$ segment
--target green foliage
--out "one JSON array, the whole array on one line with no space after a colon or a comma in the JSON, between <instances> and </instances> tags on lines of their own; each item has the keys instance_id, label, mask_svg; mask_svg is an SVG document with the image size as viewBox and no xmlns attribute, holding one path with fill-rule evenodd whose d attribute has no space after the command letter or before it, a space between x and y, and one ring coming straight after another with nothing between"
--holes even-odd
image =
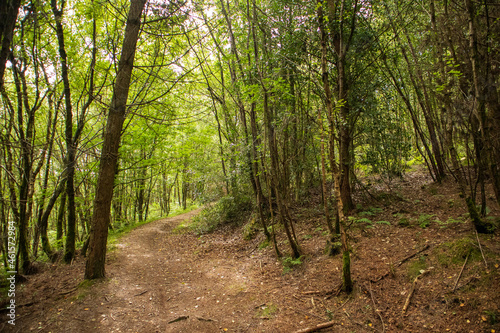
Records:
<instances>
[{"instance_id":1,"label":"green foliage","mask_svg":"<svg viewBox=\"0 0 500 333\"><path fill-rule=\"evenodd\" d=\"M303 255L302 257L296 258L295 259L289 256L282 258L281 262L283 266L283 271L284 273L288 273L295 267L302 264Z\"/></svg>"},{"instance_id":2,"label":"green foliage","mask_svg":"<svg viewBox=\"0 0 500 333\"><path fill-rule=\"evenodd\" d=\"M418 222L420 227L425 229L426 228L431 225L431 221L430 219L435 215L433 214L421 214L418 218Z\"/></svg>"},{"instance_id":3,"label":"green foliage","mask_svg":"<svg viewBox=\"0 0 500 333\"><path fill-rule=\"evenodd\" d=\"M499 321L499 316L495 310L485 310L484 313L485 317L486 317L488 322L490 325L494 325L498 323Z\"/></svg>"},{"instance_id":4,"label":"green foliage","mask_svg":"<svg viewBox=\"0 0 500 333\"><path fill-rule=\"evenodd\" d=\"M361 219L356 219L356 221L354 222L359 223L365 223L371 225L373 225L373 223L370 219L366 218L359 218Z\"/></svg>"},{"instance_id":5,"label":"green foliage","mask_svg":"<svg viewBox=\"0 0 500 333\"><path fill-rule=\"evenodd\" d=\"M322 232L324 230L323 227L317 227L313 230L316 232Z\"/></svg>"},{"instance_id":6,"label":"green foliage","mask_svg":"<svg viewBox=\"0 0 500 333\"><path fill-rule=\"evenodd\" d=\"M441 228L445 228L455 224L464 223L465 221L460 217L456 218L450 217L444 222L443 222L438 219L435 220L435 221Z\"/></svg>"},{"instance_id":7,"label":"green foliage","mask_svg":"<svg viewBox=\"0 0 500 333\"><path fill-rule=\"evenodd\" d=\"M190 227L196 234L202 234L209 233L215 230L218 226L229 223L238 225L246 219L250 213L252 208L252 200L247 196L241 195L234 196L228 196L222 197L218 202L203 209L201 213L195 217L194 217Z\"/></svg>"},{"instance_id":8,"label":"green foliage","mask_svg":"<svg viewBox=\"0 0 500 333\"><path fill-rule=\"evenodd\" d=\"M371 206L365 211L363 211L357 214L360 216L373 216L382 212L383 212L383 209L379 207L375 207Z\"/></svg>"},{"instance_id":9,"label":"green foliage","mask_svg":"<svg viewBox=\"0 0 500 333\"><path fill-rule=\"evenodd\" d=\"M269 240L266 239L264 240L263 241L259 243L258 248L260 250L261 250L269 246L270 244Z\"/></svg>"},{"instance_id":10,"label":"green foliage","mask_svg":"<svg viewBox=\"0 0 500 333\"><path fill-rule=\"evenodd\" d=\"M427 269L428 265L425 256L420 256L418 260L415 260L409 263L407 270L407 275L410 280L412 280L422 273L421 272L421 271Z\"/></svg>"},{"instance_id":11,"label":"green foliage","mask_svg":"<svg viewBox=\"0 0 500 333\"><path fill-rule=\"evenodd\" d=\"M364 217L360 218L354 216L350 216L349 215L348 220L353 222L357 224L361 224L363 223L371 225L373 225L373 221L368 218ZM369 214L365 214L368 215L374 215L371 213Z\"/></svg>"},{"instance_id":12,"label":"green foliage","mask_svg":"<svg viewBox=\"0 0 500 333\"><path fill-rule=\"evenodd\" d=\"M271 319L275 314L278 310L277 306L271 303L267 304L265 304L259 307L257 311L256 315L258 318L267 319Z\"/></svg>"},{"instance_id":13,"label":"green foliage","mask_svg":"<svg viewBox=\"0 0 500 333\"><path fill-rule=\"evenodd\" d=\"M400 217L398 221L398 226L402 227L406 227L410 226L410 220L406 217Z\"/></svg>"},{"instance_id":14,"label":"green foliage","mask_svg":"<svg viewBox=\"0 0 500 333\"><path fill-rule=\"evenodd\" d=\"M469 262L478 261L482 260L482 255L475 238L471 237L466 237L458 239L452 241L443 243L442 245L438 247L436 257L437 255L438 261L442 266L447 267L451 264L458 265L463 264L464 260L469 256Z\"/></svg>"},{"instance_id":15,"label":"green foliage","mask_svg":"<svg viewBox=\"0 0 500 333\"><path fill-rule=\"evenodd\" d=\"M255 219L253 217L250 222L249 222L244 226L242 231L243 235L243 239L248 240L250 240L256 237L258 231L258 227Z\"/></svg>"},{"instance_id":16,"label":"green foliage","mask_svg":"<svg viewBox=\"0 0 500 333\"><path fill-rule=\"evenodd\" d=\"M387 221L378 221L376 223L378 224L382 224L389 225L390 227L391 223Z\"/></svg>"},{"instance_id":17,"label":"green foliage","mask_svg":"<svg viewBox=\"0 0 500 333\"><path fill-rule=\"evenodd\" d=\"M379 107L365 108L365 115L360 126L363 130L363 134L360 138L357 160L367 173L377 173L382 174L390 178L396 177L401 177L408 166L407 161L414 161L414 158L417 154L412 150L411 139L411 134L405 126L401 126L401 122L404 122L405 116L400 105L394 103L394 99L390 96L390 92L384 89L379 89L375 95L373 103Z\"/></svg>"}]
</instances>

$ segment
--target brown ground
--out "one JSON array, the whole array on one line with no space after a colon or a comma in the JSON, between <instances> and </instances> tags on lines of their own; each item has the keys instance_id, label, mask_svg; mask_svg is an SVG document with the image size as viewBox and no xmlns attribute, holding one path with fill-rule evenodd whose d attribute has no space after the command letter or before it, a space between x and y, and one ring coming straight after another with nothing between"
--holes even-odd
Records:
<instances>
[{"instance_id":1,"label":"brown ground","mask_svg":"<svg viewBox=\"0 0 500 333\"><path fill-rule=\"evenodd\" d=\"M211 234L199 237L189 232L173 232L175 227L198 211L144 225L122 238L116 249L108 253L107 280L81 285L85 260L78 258L70 267L62 264L45 266L41 273L29 277L27 282L18 286L16 326L7 325L5 312L0 313L0 332L7 332L226 332L293 332L330 321L334 324L320 332L500 332L500 248L499 235L478 235L486 263L481 256L476 236L468 222L443 224L451 217L457 220L465 211L463 201L455 193L452 181L441 185L432 184L421 172L405 175L405 181L390 184L391 195L379 195L387 192L387 184L375 183L370 191L380 202L369 196L357 198L357 202L364 202L363 208L358 208L358 218L367 218L366 223L353 222L350 229L352 252L352 270L355 286L352 294L331 295L340 282L341 256L328 257L322 252L325 245L324 224L317 195L312 192L307 206L293 208L298 238L304 254L301 264L287 269L276 259L272 246L261 249L257 246L263 241L262 233L247 241L242 238L242 228L225 227ZM414 279L421 269L430 271L419 278L406 313L401 313ZM428 227L420 227L425 213L434 214ZM288 251L287 243L279 237L281 251ZM398 222L406 218L410 226L399 226ZM493 207L495 202L491 196L487 202ZM489 214L499 216L498 207ZM467 257L467 262L459 279L460 272ZM381 212L368 208L381 207ZM420 254L407 258L423 249Z\"/></svg>"}]
</instances>

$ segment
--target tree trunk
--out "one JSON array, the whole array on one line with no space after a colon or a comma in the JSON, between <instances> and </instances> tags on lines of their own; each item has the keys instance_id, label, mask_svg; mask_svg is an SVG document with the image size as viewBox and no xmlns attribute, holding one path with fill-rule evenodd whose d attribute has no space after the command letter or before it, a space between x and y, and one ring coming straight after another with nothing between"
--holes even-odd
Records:
<instances>
[{"instance_id":1,"label":"tree trunk","mask_svg":"<svg viewBox=\"0 0 500 333\"><path fill-rule=\"evenodd\" d=\"M89 254L86 264L84 279L93 279L105 277L105 259L110 212L118 153L122 129L125 118L127 101L140 26L142 12L147 0L131 0L131 4L126 27L114 90L106 125L100 163L91 227L89 245Z\"/></svg>"},{"instance_id":2,"label":"tree trunk","mask_svg":"<svg viewBox=\"0 0 500 333\"><path fill-rule=\"evenodd\" d=\"M58 213L57 217L56 236L56 240L62 240L64 232L65 232L65 219L66 199L66 193L67 192L63 191L62 196L60 200Z\"/></svg>"},{"instance_id":3,"label":"tree trunk","mask_svg":"<svg viewBox=\"0 0 500 333\"><path fill-rule=\"evenodd\" d=\"M5 0L0 2L0 38L1 42L0 49L0 89L3 89L3 85L4 81L3 79L6 67L6 63L9 58L15 25L17 20L19 8L20 8L21 0Z\"/></svg>"},{"instance_id":4,"label":"tree trunk","mask_svg":"<svg viewBox=\"0 0 500 333\"><path fill-rule=\"evenodd\" d=\"M344 227L346 220L344 213L344 199L348 200L342 195L341 180L341 171L334 159L334 152L331 151L331 165L334 181L335 197L337 212L339 219L339 226L341 237L343 259L342 272L343 289L349 294L352 290L352 284L350 262L350 254L346 231ZM331 94L328 77L328 73L326 59L326 33L324 27L323 9L320 5L318 9L319 24L321 37L322 59L322 79L325 92L325 101L330 119L330 124L332 124L333 116L332 94ZM333 140L334 134L334 126L330 125L331 149L332 150L334 149ZM339 46L342 47L342 41Z\"/></svg>"}]
</instances>

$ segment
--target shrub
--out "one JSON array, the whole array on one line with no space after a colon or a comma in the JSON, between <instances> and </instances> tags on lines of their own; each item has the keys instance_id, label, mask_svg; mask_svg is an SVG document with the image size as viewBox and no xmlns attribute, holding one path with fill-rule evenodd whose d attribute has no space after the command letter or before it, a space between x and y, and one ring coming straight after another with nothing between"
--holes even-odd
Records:
<instances>
[{"instance_id":1,"label":"shrub","mask_svg":"<svg viewBox=\"0 0 500 333\"><path fill-rule=\"evenodd\" d=\"M193 219L191 226L194 231L198 234L202 234L211 232L221 225L230 223L239 225L247 218L251 211L252 207L252 201L248 196L240 195L238 196L226 196L221 198L218 202L203 209L201 213L195 217Z\"/></svg>"}]
</instances>

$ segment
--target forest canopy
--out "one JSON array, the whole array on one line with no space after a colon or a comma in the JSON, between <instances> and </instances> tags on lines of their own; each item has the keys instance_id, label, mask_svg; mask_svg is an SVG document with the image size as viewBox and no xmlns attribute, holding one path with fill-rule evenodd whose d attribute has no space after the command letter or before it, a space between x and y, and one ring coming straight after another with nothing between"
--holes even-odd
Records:
<instances>
[{"instance_id":1,"label":"forest canopy","mask_svg":"<svg viewBox=\"0 0 500 333\"><path fill-rule=\"evenodd\" d=\"M349 253L344 226L350 211L355 208L354 191L368 188L362 177L376 174L388 181L401 176L414 164L422 164L435 182L452 177L477 232L491 232L493 227L487 220L486 191L491 185L497 205L500 201L500 7L495 2L467 0L378 1L374 0L329 0L314 2L274 0L262 1L144 1L57 0L43 1L10 0L2 2L0 26L0 123L0 200L1 250L5 269L15 263L15 270L29 275L33 262L41 259L71 263L80 247L99 267L85 277L104 277L104 257L108 232L195 205L212 204L213 209L200 218L235 220L244 211L254 211L268 240L273 238L275 222L283 226L293 258L301 255L288 207L307 200L309 188L321 188L325 220L332 240L340 233L344 256ZM15 257L10 256L9 225L15 224ZM99 243L105 247L96 257Z\"/></svg>"}]
</instances>

